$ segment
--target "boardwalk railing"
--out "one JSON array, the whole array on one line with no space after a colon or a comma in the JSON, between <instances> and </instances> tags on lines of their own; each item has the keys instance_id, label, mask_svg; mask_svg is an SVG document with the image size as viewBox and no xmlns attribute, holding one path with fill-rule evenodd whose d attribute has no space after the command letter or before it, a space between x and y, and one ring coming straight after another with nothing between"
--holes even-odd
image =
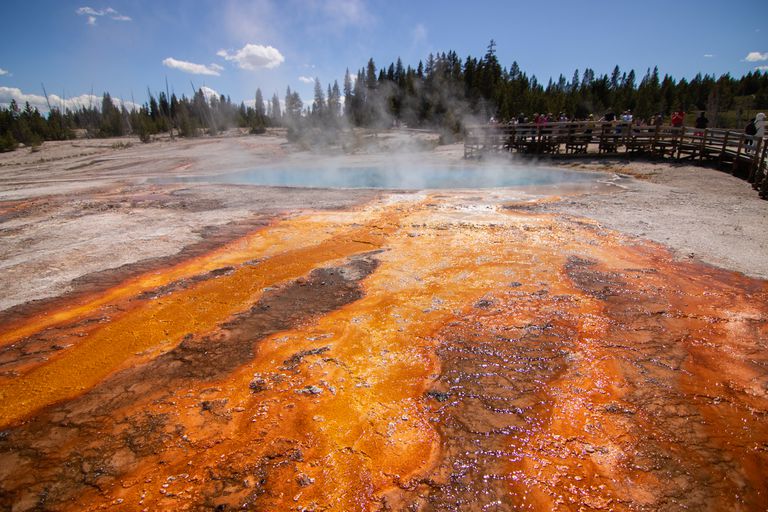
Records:
<instances>
[{"instance_id":1,"label":"boardwalk railing","mask_svg":"<svg viewBox=\"0 0 768 512\"><path fill-rule=\"evenodd\" d=\"M541 124L480 125L468 127L465 136L464 158L479 156L485 153L507 151L535 155L604 155L609 156L621 154L647 156L697 162L714 162L722 168L733 174L749 181L760 193L761 197L768 198L767 145L763 138L747 135L741 131L684 127L635 125L630 123L584 122L558 122Z\"/></svg>"}]
</instances>

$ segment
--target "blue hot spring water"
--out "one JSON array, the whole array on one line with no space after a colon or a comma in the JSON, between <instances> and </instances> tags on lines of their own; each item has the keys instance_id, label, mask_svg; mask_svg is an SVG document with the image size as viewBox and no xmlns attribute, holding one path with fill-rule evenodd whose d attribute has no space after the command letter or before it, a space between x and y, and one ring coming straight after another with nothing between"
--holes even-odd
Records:
<instances>
[{"instance_id":1,"label":"blue hot spring water","mask_svg":"<svg viewBox=\"0 0 768 512\"><path fill-rule=\"evenodd\" d=\"M511 165L487 167L421 166L416 165L404 167L306 167L264 167L206 176L163 178L152 181L159 183L197 182L227 184L320 188L386 189L414 190L419 189L469 189L593 183L606 176L604 174L531 166L517 166Z\"/></svg>"}]
</instances>

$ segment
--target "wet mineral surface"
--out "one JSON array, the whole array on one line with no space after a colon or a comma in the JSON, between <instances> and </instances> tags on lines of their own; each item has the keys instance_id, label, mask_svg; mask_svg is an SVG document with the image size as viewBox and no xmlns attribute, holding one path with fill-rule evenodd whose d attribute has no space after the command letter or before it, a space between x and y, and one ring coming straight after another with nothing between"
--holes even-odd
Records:
<instances>
[{"instance_id":1,"label":"wet mineral surface","mask_svg":"<svg viewBox=\"0 0 768 512\"><path fill-rule=\"evenodd\" d=\"M236 239L175 261L35 306L18 308L3 317L0 345L0 507L5 510L438 510L765 510L768 501L768 283L672 256L665 248L614 232L586 219L536 212L492 194L390 194L345 211L311 211L258 222Z\"/></svg>"}]
</instances>

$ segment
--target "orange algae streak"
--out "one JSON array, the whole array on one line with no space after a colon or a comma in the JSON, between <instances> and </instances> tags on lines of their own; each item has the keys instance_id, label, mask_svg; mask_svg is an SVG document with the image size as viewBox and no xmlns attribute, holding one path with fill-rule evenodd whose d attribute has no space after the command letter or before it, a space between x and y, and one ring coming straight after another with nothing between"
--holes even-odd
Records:
<instances>
[{"instance_id":1,"label":"orange algae streak","mask_svg":"<svg viewBox=\"0 0 768 512\"><path fill-rule=\"evenodd\" d=\"M128 310L71 351L81 359L117 338L114 369L127 364L137 350L166 350L187 333L201 344L229 338L255 346L255 358L243 357L214 377L191 377L157 391L146 380L137 396L109 413L104 432L117 417L133 435L155 435L151 451L89 449L103 461L131 461L89 488L79 482L60 509L95 510L117 505L127 510L181 510L198 508L362 511L378 509L656 510L672 504L703 509L763 510L765 506L766 401L765 355L756 350L768 334L768 286L701 266L675 262L661 247L641 244L583 220L469 207L449 194L410 206L394 204L361 212L361 225L304 247L273 251L259 262ZM365 295L313 321L265 337L214 329L225 318L254 304L262 288L304 275L321 264L340 269L339 260L378 248L379 266L361 282ZM30 373L39 385L64 382L54 361ZM293 223L286 239L296 240L333 222L329 216L309 227ZM423 395L429 389L449 395L446 401ZM153 335L152 346L125 348ZM118 338L120 328L137 336L126 342ZM53 453L47 462L57 465L65 458ZM143 425L156 420L157 432Z\"/></svg>"},{"instance_id":2,"label":"orange algae streak","mask_svg":"<svg viewBox=\"0 0 768 512\"><path fill-rule=\"evenodd\" d=\"M357 228L314 245L304 246L274 255L258 263L244 265L230 273L147 303L142 303L91 334L84 341L50 362L0 386L0 425L9 424L46 405L75 396L91 388L112 372L146 350L153 349L163 352L171 349L187 334L209 332L231 315L245 310L257 300L263 288L301 277L323 263L379 248L383 244L385 234L396 227L397 216L390 212L373 221L375 225ZM303 228L295 226L298 241L305 230L308 238L312 238L313 223ZM119 297L123 292L117 290L111 293ZM234 259L244 259L242 252ZM222 260L220 256L216 258L218 266Z\"/></svg>"},{"instance_id":3,"label":"orange algae streak","mask_svg":"<svg viewBox=\"0 0 768 512\"><path fill-rule=\"evenodd\" d=\"M257 258L269 257L277 250L284 251L319 242L338 233L343 226L333 222L334 215L317 213L310 216L301 216L275 223L267 229L254 232L201 256L192 258L157 272L150 272L128 280L120 285L96 294L89 295L63 308L51 311L6 327L5 332L0 332L0 347L41 331L47 328L75 321L97 313L100 308L135 296L179 280L203 274L223 267L240 265ZM318 229L306 229L313 225ZM343 219L345 214L335 216ZM358 212L357 217L365 215Z\"/></svg>"},{"instance_id":4,"label":"orange algae streak","mask_svg":"<svg viewBox=\"0 0 768 512\"><path fill-rule=\"evenodd\" d=\"M405 229L390 233L377 270L364 281L365 297L319 319L315 324L280 333L260 342L257 358L224 381L200 384L200 389L174 398L179 424L192 425L199 423L199 397L207 388L206 401L227 401L228 407L243 411L215 444L200 440L200 447L163 467L145 466L127 478L131 481L163 481L171 474L188 473L190 480L203 479L207 468L226 466L233 473L249 474L251 465L296 448L301 454L266 473L267 487L250 502L236 493L224 504L235 507L245 503L259 510L284 510L292 508L362 511L373 509L381 493L427 473L439 455L439 439L424 410L423 393L440 368L434 354L435 332L505 279L512 248L504 245L505 231L497 227L458 229L462 217L421 209L401 219L402 225L421 225L418 234ZM204 488L186 487L188 494L170 499L147 488L140 505L153 509L203 502ZM136 491L117 494L129 504ZM256 375L258 391L253 393L248 384Z\"/></svg>"},{"instance_id":5,"label":"orange algae streak","mask_svg":"<svg viewBox=\"0 0 768 512\"><path fill-rule=\"evenodd\" d=\"M335 393L325 393L316 400L303 400L296 415L320 420L300 424L304 430L293 434L315 441L308 453L311 459L325 461L321 467L306 466L303 471L316 482L295 500L303 507L329 507L334 510L368 510L378 494L429 469L437 456L438 439L423 412L419 401L438 366L433 354L434 333L455 315L455 310L478 299L499 272L497 263L475 264L477 246L467 243L454 247L447 265L443 244L421 244L393 243L379 270L366 281L366 298L323 319L310 331L291 332L264 346L255 369L264 374L275 370L270 361L280 361L290 356L313 333L324 333L322 345L331 347L328 353L339 363L318 365L306 372L304 384L313 385L325 380L335 386ZM278 480L271 492L257 503L266 509L277 509L286 505L279 495L293 496L299 491L292 480L284 482ZM413 275L403 274L403 270L412 270Z\"/></svg>"},{"instance_id":6,"label":"orange algae streak","mask_svg":"<svg viewBox=\"0 0 768 512\"><path fill-rule=\"evenodd\" d=\"M768 402L760 385L765 383L765 357L753 351L765 339L768 287L763 283L700 265L678 263L657 246L633 247L604 241L591 251L595 261L575 264L566 274L576 288L569 293L580 297L577 310L571 312L579 335L569 348L567 366L542 391L534 414L543 421L542 426L529 434L512 440L512 447L523 455L512 467L515 505L532 510L574 510L586 506L598 509L633 510L640 506L656 510L674 502L733 510L758 510L768 506L764 473L765 456L757 447L768 439L768 427L763 418Z\"/></svg>"}]
</instances>

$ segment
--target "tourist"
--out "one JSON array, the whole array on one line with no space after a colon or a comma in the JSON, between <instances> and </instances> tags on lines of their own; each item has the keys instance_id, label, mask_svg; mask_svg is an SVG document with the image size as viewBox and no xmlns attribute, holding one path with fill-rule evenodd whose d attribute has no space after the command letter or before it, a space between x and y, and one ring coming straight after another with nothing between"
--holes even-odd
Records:
<instances>
[{"instance_id":1,"label":"tourist","mask_svg":"<svg viewBox=\"0 0 768 512\"><path fill-rule=\"evenodd\" d=\"M695 128L700 131L695 132L695 134L700 136L704 134L702 130L706 130L708 125L708 120L705 115L705 111L701 111L700 115L695 121Z\"/></svg>"},{"instance_id":2,"label":"tourist","mask_svg":"<svg viewBox=\"0 0 768 512\"><path fill-rule=\"evenodd\" d=\"M622 122L631 123L633 120L633 116L630 110L627 110L622 114L621 119Z\"/></svg>"},{"instance_id":3,"label":"tourist","mask_svg":"<svg viewBox=\"0 0 768 512\"><path fill-rule=\"evenodd\" d=\"M758 113L750 122L745 129L745 134L749 135L753 137L746 140L746 151L751 152L756 145L754 141L761 141L765 135L765 113Z\"/></svg>"},{"instance_id":4,"label":"tourist","mask_svg":"<svg viewBox=\"0 0 768 512\"><path fill-rule=\"evenodd\" d=\"M745 150L747 153L751 153L754 140L757 134L757 121L756 117L752 118L746 126L744 131L745 135L750 136L745 139Z\"/></svg>"},{"instance_id":5,"label":"tourist","mask_svg":"<svg viewBox=\"0 0 768 512\"><path fill-rule=\"evenodd\" d=\"M682 127L684 123L685 113L679 110L679 111L674 112L671 117L671 123L673 127Z\"/></svg>"},{"instance_id":6,"label":"tourist","mask_svg":"<svg viewBox=\"0 0 768 512\"><path fill-rule=\"evenodd\" d=\"M757 140L764 138L765 134L765 119L766 117L764 113L758 113L755 119L756 131L755 136L759 139Z\"/></svg>"},{"instance_id":7,"label":"tourist","mask_svg":"<svg viewBox=\"0 0 768 512\"><path fill-rule=\"evenodd\" d=\"M654 116L654 124L657 128L658 127L662 126L664 121L664 115L661 111Z\"/></svg>"},{"instance_id":8,"label":"tourist","mask_svg":"<svg viewBox=\"0 0 768 512\"><path fill-rule=\"evenodd\" d=\"M589 114L586 125L584 133L585 133L585 140L587 143L591 142L594 128L594 118L593 114Z\"/></svg>"}]
</instances>

